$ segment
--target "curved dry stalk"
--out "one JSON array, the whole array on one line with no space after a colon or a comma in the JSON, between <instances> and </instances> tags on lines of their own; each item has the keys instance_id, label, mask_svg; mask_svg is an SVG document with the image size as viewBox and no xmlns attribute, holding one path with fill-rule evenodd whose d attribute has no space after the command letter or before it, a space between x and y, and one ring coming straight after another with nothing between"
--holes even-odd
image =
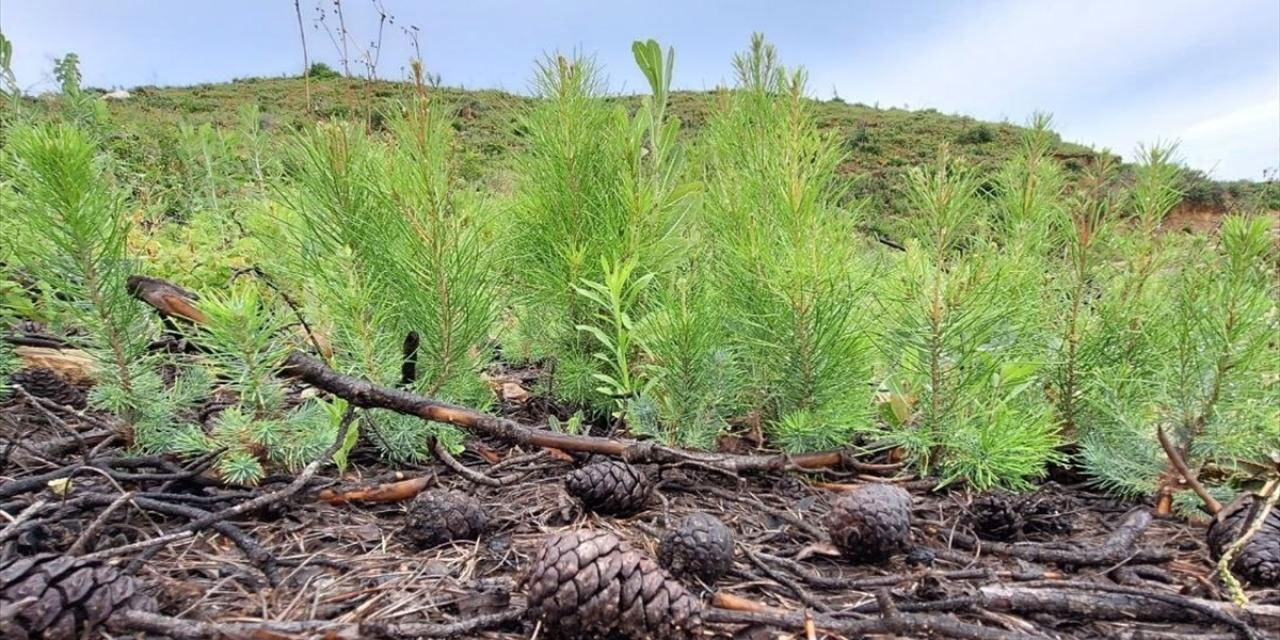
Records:
<instances>
[{"instance_id":1,"label":"curved dry stalk","mask_svg":"<svg viewBox=\"0 0 1280 640\"><path fill-rule=\"evenodd\" d=\"M1215 499L1199 481L1197 475L1191 471L1174 445L1172 444L1162 426L1157 428L1157 434L1159 442L1169 460L1170 463L1188 485L1204 503L1211 515L1216 515L1222 508L1221 503Z\"/></svg>"}]
</instances>

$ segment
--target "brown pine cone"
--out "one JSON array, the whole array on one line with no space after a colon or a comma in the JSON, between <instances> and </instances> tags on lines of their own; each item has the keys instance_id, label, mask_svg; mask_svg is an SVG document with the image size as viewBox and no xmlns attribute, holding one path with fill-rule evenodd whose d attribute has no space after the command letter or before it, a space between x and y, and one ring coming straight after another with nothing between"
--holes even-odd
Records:
<instances>
[{"instance_id":1,"label":"brown pine cone","mask_svg":"<svg viewBox=\"0 0 1280 640\"><path fill-rule=\"evenodd\" d=\"M1001 491L993 491L981 495L974 499L970 506L969 511L975 533L981 538L989 540L1011 540L1022 532L1023 523L1016 496Z\"/></svg>"},{"instance_id":2,"label":"brown pine cone","mask_svg":"<svg viewBox=\"0 0 1280 640\"><path fill-rule=\"evenodd\" d=\"M1272 510L1258 531L1237 553L1231 568L1235 574L1257 587L1272 587L1280 585L1280 510ZM1207 538L1212 558L1216 562L1232 543L1241 535L1263 505L1263 500L1251 494L1246 493L1236 498L1218 513L1207 532Z\"/></svg>"},{"instance_id":3,"label":"brown pine cone","mask_svg":"<svg viewBox=\"0 0 1280 640\"><path fill-rule=\"evenodd\" d=\"M903 488L888 484L876 483L863 485L837 499L826 519L827 528L833 542L847 558L856 562L877 562L885 559L907 546L910 531L911 497Z\"/></svg>"},{"instance_id":4,"label":"brown pine cone","mask_svg":"<svg viewBox=\"0 0 1280 640\"><path fill-rule=\"evenodd\" d=\"M604 514L627 514L636 512L643 508L649 499L652 486L650 479L641 469L622 461L610 460L585 466L568 475L565 486L568 493L581 501L586 509Z\"/></svg>"},{"instance_id":5,"label":"brown pine cone","mask_svg":"<svg viewBox=\"0 0 1280 640\"><path fill-rule=\"evenodd\" d=\"M36 600L18 608L12 618L0 618L0 637L15 640L73 640L88 636L118 613L128 609L152 612L156 610L156 600L139 592L135 580L112 567L95 562L82 561L70 556L46 554L32 557L21 557L0 565L0 609L10 607L30 597Z\"/></svg>"},{"instance_id":6,"label":"brown pine cone","mask_svg":"<svg viewBox=\"0 0 1280 640\"><path fill-rule=\"evenodd\" d=\"M1074 498L1055 489L1046 487L1028 494L1016 495L1001 491L988 492L976 497L968 510L976 535L989 540L1008 540L1028 538L1046 538L1069 534L1074 528L1073 519L1078 507Z\"/></svg>"},{"instance_id":7,"label":"brown pine cone","mask_svg":"<svg viewBox=\"0 0 1280 640\"><path fill-rule=\"evenodd\" d=\"M557 533L548 538L539 552L526 579L529 611L556 635L568 638L598 638L603 637L677 639L694 637L700 625L701 603L650 558L631 548L610 532L583 530Z\"/></svg>"},{"instance_id":8,"label":"brown pine cone","mask_svg":"<svg viewBox=\"0 0 1280 640\"><path fill-rule=\"evenodd\" d=\"M83 409L86 405L86 398L83 391L69 383L52 370L44 367L27 367L14 372L10 377L10 383L20 386L33 396L47 399L57 403L79 409Z\"/></svg>"},{"instance_id":9,"label":"brown pine cone","mask_svg":"<svg viewBox=\"0 0 1280 640\"><path fill-rule=\"evenodd\" d=\"M709 514L698 512L689 515L682 519L676 528L668 532L660 542L658 550L658 562L675 577L693 576L708 584L712 584L727 572L733 562L733 533L720 520Z\"/></svg>"},{"instance_id":10,"label":"brown pine cone","mask_svg":"<svg viewBox=\"0 0 1280 640\"><path fill-rule=\"evenodd\" d=\"M484 533L489 523L487 514L476 499L461 492L444 489L436 489L421 493L409 504L404 533L413 544L421 548L434 547L454 540L475 539Z\"/></svg>"}]
</instances>

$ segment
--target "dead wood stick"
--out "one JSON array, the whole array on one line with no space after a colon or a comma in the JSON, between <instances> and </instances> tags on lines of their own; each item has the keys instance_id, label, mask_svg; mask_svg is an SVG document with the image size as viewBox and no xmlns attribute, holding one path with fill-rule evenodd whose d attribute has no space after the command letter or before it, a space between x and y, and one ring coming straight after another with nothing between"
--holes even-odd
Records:
<instances>
[{"instance_id":1,"label":"dead wood stick","mask_svg":"<svg viewBox=\"0 0 1280 640\"><path fill-rule=\"evenodd\" d=\"M1032 640L1032 636L963 622L949 615L931 614L899 613L892 621L884 619L847 620L801 612L780 612L772 609L752 610L709 608L702 613L703 622L726 624L762 624L781 629L804 629L809 618L817 629L848 637L862 637L867 635L896 633L904 637L941 637L965 640Z\"/></svg>"},{"instance_id":2,"label":"dead wood stick","mask_svg":"<svg viewBox=\"0 0 1280 640\"><path fill-rule=\"evenodd\" d=\"M868 577L841 577L824 575L807 567L803 563L787 558L763 552L754 552L757 557L785 568L811 586L822 589L837 590L866 590L874 588L888 587L925 578L933 578L950 581L969 580L1011 580L1020 582L1062 579L1064 574L1054 571L1025 571L1021 572L997 571L985 568L963 569L948 571L931 571L920 573L894 574Z\"/></svg>"},{"instance_id":3,"label":"dead wood stick","mask_svg":"<svg viewBox=\"0 0 1280 640\"><path fill-rule=\"evenodd\" d=\"M778 571L771 567L753 551L745 545L739 545L747 559L767 577L773 580L791 592L808 608L825 613L832 611L830 607L816 598L793 580L783 575Z\"/></svg>"},{"instance_id":4,"label":"dead wood stick","mask_svg":"<svg viewBox=\"0 0 1280 640\"><path fill-rule=\"evenodd\" d=\"M45 506L46 501L42 500L36 500L11 519L11 521L2 529L0 529L0 543L6 540L12 535L17 533L22 524L33 517L41 509Z\"/></svg>"},{"instance_id":5,"label":"dead wood stick","mask_svg":"<svg viewBox=\"0 0 1280 640\"><path fill-rule=\"evenodd\" d=\"M514 608L502 612L475 616L454 623L406 623L390 624L371 622L346 623L326 620L243 622L229 623L207 622L133 610L121 612L111 620L111 626L127 630L147 632L181 640L221 640L225 638L275 638L287 636L321 634L325 637L394 638L445 638L468 637L482 630L496 628L520 620L525 614L524 608Z\"/></svg>"},{"instance_id":6,"label":"dead wood stick","mask_svg":"<svg viewBox=\"0 0 1280 640\"><path fill-rule=\"evenodd\" d=\"M96 517L94 521L84 530L67 551L67 555L81 555L87 546L104 526L108 518L118 509L135 496L135 492L130 491L122 494Z\"/></svg>"},{"instance_id":7,"label":"dead wood stick","mask_svg":"<svg viewBox=\"0 0 1280 640\"><path fill-rule=\"evenodd\" d=\"M1172 553L1165 551L1135 551L1134 547L1138 538L1152 522L1151 514L1145 510L1132 511L1102 545L1072 549L1052 548L1037 544L1015 543L1016 544L982 541L973 536L957 532L949 533L949 540L962 548L969 550L980 549L989 552L1035 562L1074 566L1106 566L1129 562L1152 563L1166 562L1172 558Z\"/></svg>"},{"instance_id":8,"label":"dead wood stick","mask_svg":"<svg viewBox=\"0 0 1280 640\"><path fill-rule=\"evenodd\" d=\"M185 532L194 532L238 516L287 499L297 493L318 471L321 466L332 457L345 440L355 415L353 406L348 408L340 423L334 442L323 452L300 472L296 478L283 488L257 497L216 512L207 512L166 535L147 541L162 544L172 541L172 536ZM118 554L123 547L99 552L99 557L110 557Z\"/></svg>"},{"instance_id":9,"label":"dead wood stick","mask_svg":"<svg viewBox=\"0 0 1280 640\"><path fill-rule=\"evenodd\" d=\"M411 499L423 491L433 481L429 475L411 478L364 488L342 491L337 491L330 489L322 490L318 496L321 500L330 504L339 505L351 502L361 502L378 503L397 502Z\"/></svg>"},{"instance_id":10,"label":"dead wood stick","mask_svg":"<svg viewBox=\"0 0 1280 640\"><path fill-rule=\"evenodd\" d=\"M1248 638L1262 638L1258 630L1271 631L1280 630L1280 606L1266 605L1237 606L1231 603L1200 599L1170 593L1093 583L1060 583L1041 587L994 584L980 587L978 605L986 609L1022 615L1039 613L1074 618L1152 622L1203 622L1206 618L1228 626Z\"/></svg>"},{"instance_id":11,"label":"dead wood stick","mask_svg":"<svg viewBox=\"0 0 1280 640\"><path fill-rule=\"evenodd\" d=\"M1215 499L1199 481L1197 475L1190 470L1181 454L1169 439L1163 427L1157 427L1158 440L1170 463L1186 483L1204 503L1211 515L1216 515L1222 508L1221 503Z\"/></svg>"},{"instance_id":12,"label":"dead wood stick","mask_svg":"<svg viewBox=\"0 0 1280 640\"><path fill-rule=\"evenodd\" d=\"M796 455L740 455L694 452L643 441L574 435L529 427L508 419L488 415L400 390L382 386L334 371L318 360L301 352L293 352L285 361L282 374L296 378L360 407L385 409L427 420L455 425L471 431L517 444L612 456L635 462L671 464L690 461L736 473L745 472L780 471L793 468L806 469L828 468L840 465L846 456L842 450Z\"/></svg>"},{"instance_id":13,"label":"dead wood stick","mask_svg":"<svg viewBox=\"0 0 1280 640\"><path fill-rule=\"evenodd\" d=\"M469 481L492 487L500 487L506 484L502 479L496 478L466 467L449 452L447 447L438 437L432 445L433 453L443 464Z\"/></svg>"}]
</instances>

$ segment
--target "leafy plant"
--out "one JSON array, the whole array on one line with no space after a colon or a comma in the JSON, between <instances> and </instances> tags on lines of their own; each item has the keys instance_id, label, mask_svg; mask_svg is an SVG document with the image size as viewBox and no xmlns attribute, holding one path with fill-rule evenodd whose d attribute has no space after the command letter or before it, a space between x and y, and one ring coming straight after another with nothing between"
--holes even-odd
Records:
<instances>
[{"instance_id":1,"label":"leafy plant","mask_svg":"<svg viewBox=\"0 0 1280 640\"><path fill-rule=\"evenodd\" d=\"M579 324L577 329L588 333L603 350L591 354L603 363L606 372L595 374L595 378L603 384L597 391L623 404L639 392L639 382L635 373L633 337L635 327L632 318L640 298L653 279L653 274L643 274L633 278L635 262L612 265L606 261L601 263L602 281L584 280L581 287L575 287L575 291L596 305L597 324Z\"/></svg>"}]
</instances>

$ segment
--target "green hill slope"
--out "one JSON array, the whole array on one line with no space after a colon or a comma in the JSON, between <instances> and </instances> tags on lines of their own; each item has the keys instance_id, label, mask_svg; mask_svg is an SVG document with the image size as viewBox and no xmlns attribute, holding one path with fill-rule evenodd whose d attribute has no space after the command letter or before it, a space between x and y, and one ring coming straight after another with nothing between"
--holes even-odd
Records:
<instances>
[{"instance_id":1,"label":"green hill slope","mask_svg":"<svg viewBox=\"0 0 1280 640\"><path fill-rule=\"evenodd\" d=\"M256 104L263 131L270 137L282 136L305 122L336 117L365 118L375 130L380 125L382 112L413 90L409 83L333 78L254 78L185 87L139 87L131 90L132 98L109 102L110 117L122 137L116 148L128 155L143 155L142 163L162 162L176 141L179 123L194 126L207 123L219 128L241 127L242 107ZM850 192L892 212L899 175L907 169L933 158L942 144L950 145L952 153L984 167L997 164L1014 154L1023 127L1008 123L992 123L926 109L878 108L834 99L817 103L818 123L844 142L848 156L840 171L852 181ZM522 146L518 113L532 98L495 90L467 90L443 87L430 90L457 107L467 176L473 179L491 179L498 189L509 182L502 178L512 151ZM1280 208L1280 191L1274 183L1214 182L1189 169L1185 175L1186 209L1213 214L1246 205ZM695 136L717 104L718 93L711 91L673 93L669 110L683 121L685 136ZM1077 171L1096 157L1096 151L1081 144L1059 140L1057 154L1069 171ZM614 98L632 107L640 102L637 96Z\"/></svg>"}]
</instances>

